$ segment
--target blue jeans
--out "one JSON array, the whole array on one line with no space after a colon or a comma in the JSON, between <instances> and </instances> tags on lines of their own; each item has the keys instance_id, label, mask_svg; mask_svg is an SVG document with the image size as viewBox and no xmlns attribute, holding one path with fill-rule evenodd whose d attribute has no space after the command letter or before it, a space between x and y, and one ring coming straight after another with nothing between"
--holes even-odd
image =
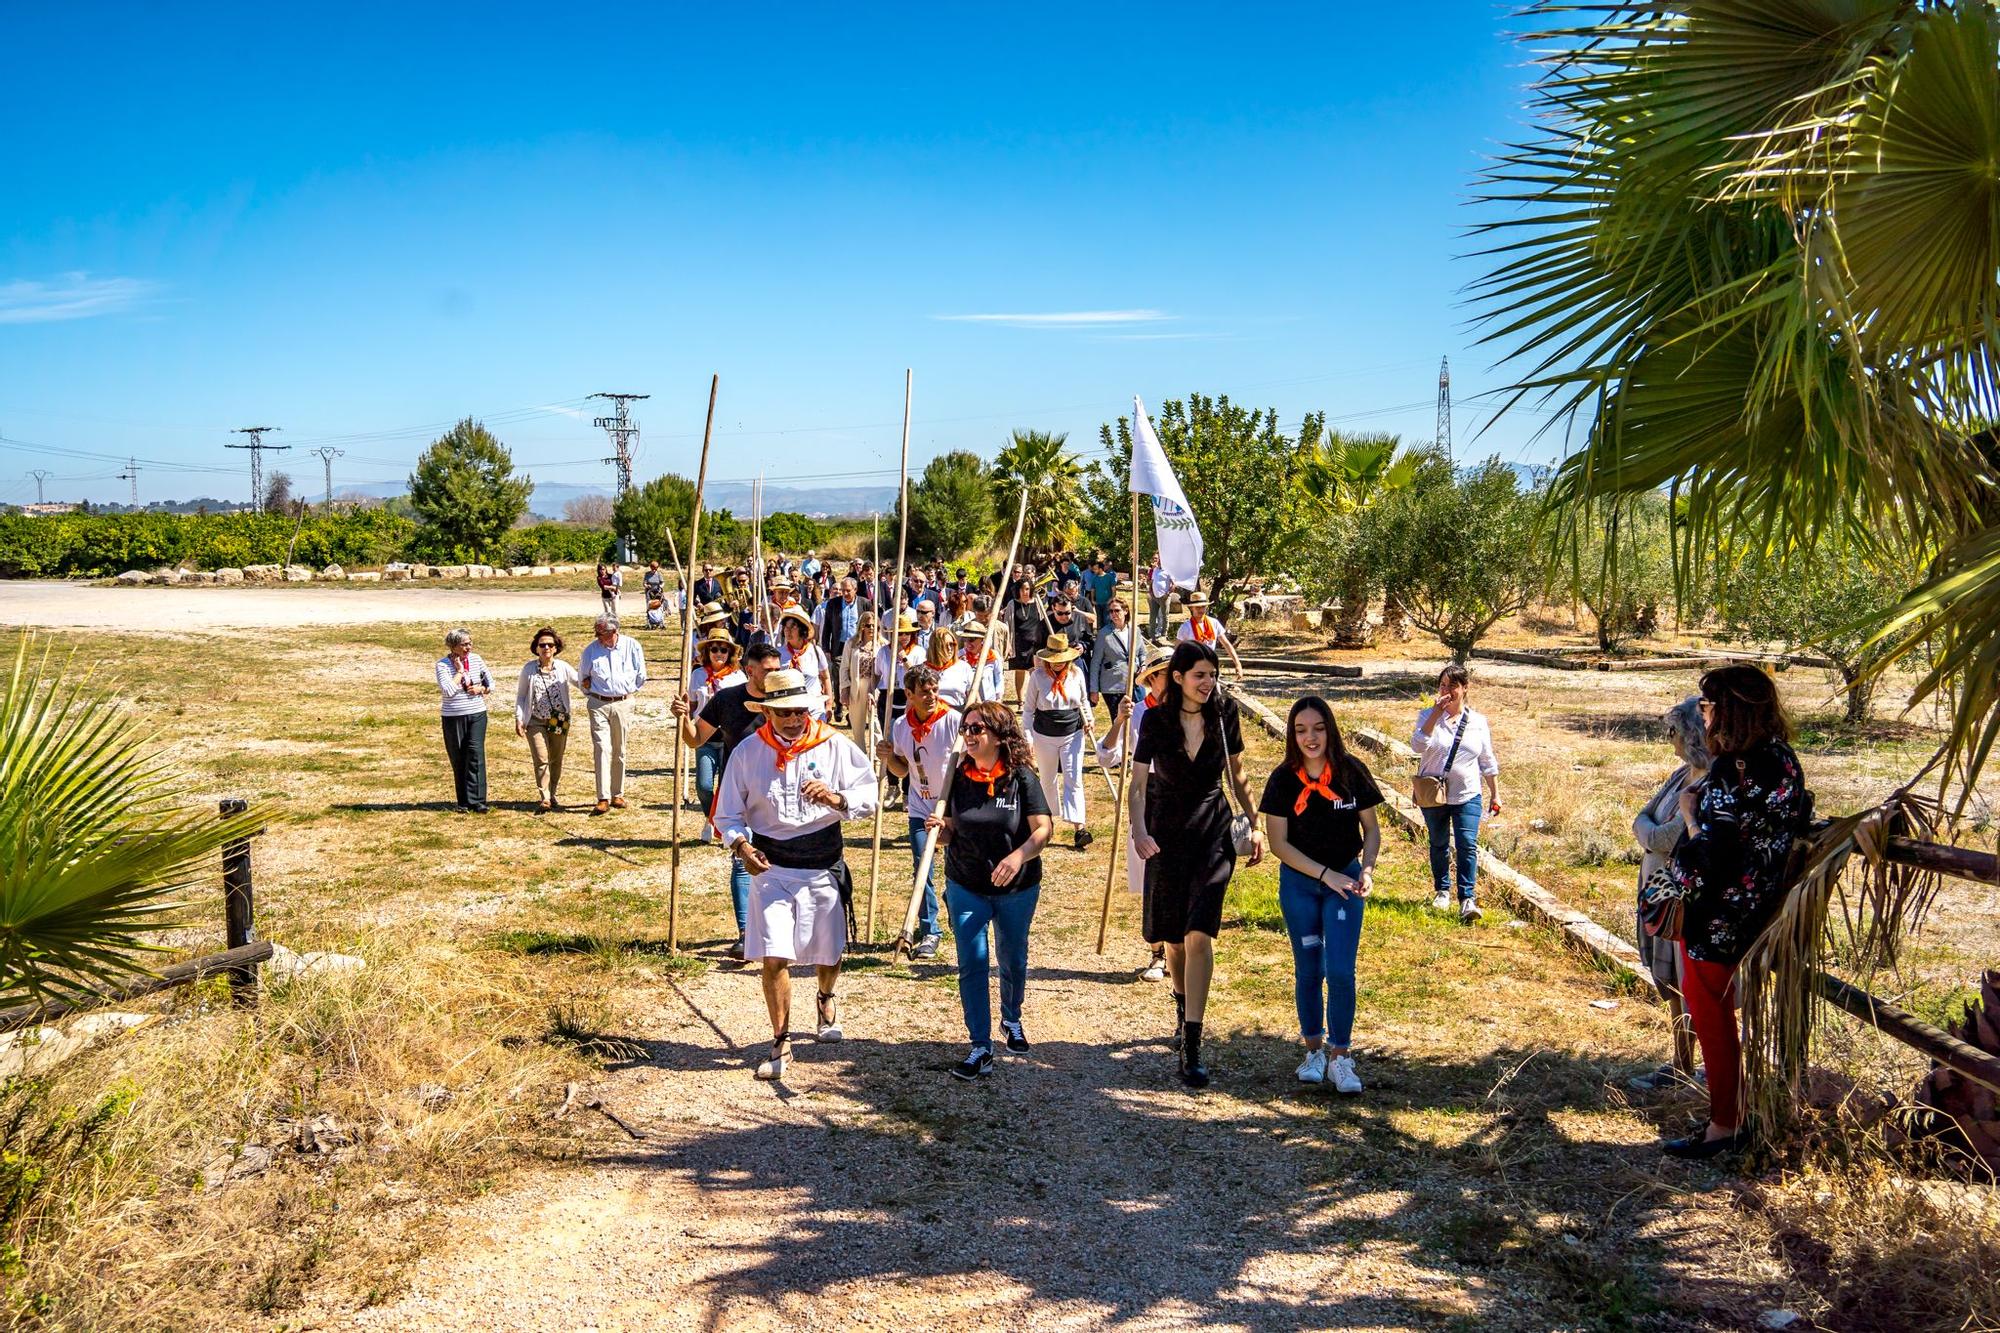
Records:
<instances>
[{"instance_id":1,"label":"blue jeans","mask_svg":"<svg viewBox=\"0 0 2000 1333\"><path fill-rule=\"evenodd\" d=\"M1482 810L1482 798L1476 795L1464 803L1426 808L1422 811L1427 828L1434 893L1450 892L1453 861L1452 842L1456 841L1456 878L1457 896L1462 901L1472 901L1475 895L1477 868L1477 839Z\"/></svg>"},{"instance_id":2,"label":"blue jeans","mask_svg":"<svg viewBox=\"0 0 2000 1333\"><path fill-rule=\"evenodd\" d=\"M1295 1000L1303 1038L1324 1038L1333 1048L1349 1047L1356 1006L1356 961L1366 899L1338 894L1288 865L1280 865L1279 902L1291 942L1295 967ZM1360 864L1357 860L1340 872L1352 877L1359 876Z\"/></svg>"},{"instance_id":3,"label":"blue jeans","mask_svg":"<svg viewBox=\"0 0 2000 1333\"><path fill-rule=\"evenodd\" d=\"M1020 1022L1025 992L1029 929L1038 903L1040 887L991 896L975 893L947 879L947 895L958 960L958 988L971 1045L990 1049L992 1044L987 925L991 922L997 941L1001 1016L1004 1021Z\"/></svg>"},{"instance_id":4,"label":"blue jeans","mask_svg":"<svg viewBox=\"0 0 2000 1333\"><path fill-rule=\"evenodd\" d=\"M939 877L939 868L944 858L944 847L940 844L924 882L915 938L919 941L938 934L938 904L936 882ZM908 821L913 860L920 860L926 838L924 818L912 817Z\"/></svg>"},{"instance_id":5,"label":"blue jeans","mask_svg":"<svg viewBox=\"0 0 2000 1333\"><path fill-rule=\"evenodd\" d=\"M713 805L715 789L721 770L724 750L720 739L716 737L695 750L695 759L697 791L705 819Z\"/></svg>"},{"instance_id":6,"label":"blue jeans","mask_svg":"<svg viewBox=\"0 0 2000 1333\"><path fill-rule=\"evenodd\" d=\"M749 901L752 878L742 860L731 854L730 885L732 901L739 941L746 937Z\"/></svg>"}]
</instances>

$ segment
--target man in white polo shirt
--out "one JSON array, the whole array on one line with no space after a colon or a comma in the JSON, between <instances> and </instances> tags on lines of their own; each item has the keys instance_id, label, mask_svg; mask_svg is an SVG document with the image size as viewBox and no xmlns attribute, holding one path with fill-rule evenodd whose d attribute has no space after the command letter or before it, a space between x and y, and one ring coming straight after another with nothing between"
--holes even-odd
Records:
<instances>
[{"instance_id":1,"label":"man in white polo shirt","mask_svg":"<svg viewBox=\"0 0 2000 1333\"><path fill-rule=\"evenodd\" d=\"M633 696L646 684L647 676L643 648L637 639L620 634L617 619L603 615L595 621L596 639L582 651L579 667L580 684L586 694L594 763L597 801L593 813L601 815L614 808L626 808L624 792L626 733L630 723Z\"/></svg>"}]
</instances>

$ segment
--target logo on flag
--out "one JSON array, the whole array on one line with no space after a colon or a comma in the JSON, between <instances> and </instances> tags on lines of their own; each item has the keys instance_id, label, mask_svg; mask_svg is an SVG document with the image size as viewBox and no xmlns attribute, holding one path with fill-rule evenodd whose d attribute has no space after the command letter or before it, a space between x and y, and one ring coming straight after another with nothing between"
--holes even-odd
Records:
<instances>
[{"instance_id":1,"label":"logo on flag","mask_svg":"<svg viewBox=\"0 0 2000 1333\"><path fill-rule=\"evenodd\" d=\"M1199 580L1204 546L1198 525L1141 400L1134 395L1130 492L1148 496L1156 522L1156 537L1162 568L1177 587L1194 588Z\"/></svg>"}]
</instances>

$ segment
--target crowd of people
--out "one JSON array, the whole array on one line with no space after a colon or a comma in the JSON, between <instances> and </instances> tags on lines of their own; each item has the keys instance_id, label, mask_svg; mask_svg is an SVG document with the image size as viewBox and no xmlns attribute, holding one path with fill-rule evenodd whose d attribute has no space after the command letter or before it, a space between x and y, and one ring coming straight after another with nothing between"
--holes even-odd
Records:
<instances>
[{"instance_id":1,"label":"crowd of people","mask_svg":"<svg viewBox=\"0 0 2000 1333\"><path fill-rule=\"evenodd\" d=\"M1107 773L1128 762L1128 887L1141 897L1141 934L1154 950L1143 975L1170 983L1179 1079L1193 1089L1210 1083L1201 1048L1226 893L1238 864L1277 859L1280 909L1293 955L1303 1082L1363 1091L1353 1052L1359 946L1381 844L1379 783L1346 745L1327 700L1307 695L1289 708L1282 759L1253 797L1237 705L1222 684L1222 654L1237 659L1227 630L1193 594L1171 646L1135 635L1139 604L1101 556L1086 567L1067 556L1045 574L1029 563L975 582L962 570L913 570L900 589L859 561L839 577L813 556L771 564L759 580L704 564L692 595L694 667L670 709L693 756L703 838L728 850L736 937L730 954L759 966L774 1036L756 1077L781 1079L791 1058L791 967L813 967L817 1040L841 1040L838 981L855 919L840 827L900 801L913 863L914 956L935 958L949 922L969 1051L952 1075L974 1081L995 1069L990 971L999 969L1000 1037L1010 1051L1026 1051L1025 984L1044 853L1064 823L1078 852L1087 848L1086 755ZM1793 846L1812 810L1774 683L1747 664L1714 670L1664 719L1679 765L1638 815L1641 951L1675 1018L1672 1061L1632 1082L1640 1092L1703 1078L1711 1098L1707 1125L1664 1146L1680 1156L1712 1156L1744 1142L1733 982L1736 964L1782 900ZM515 686L516 733L527 738L541 812L555 809L575 695L581 694L592 740L596 815L622 809L631 701L649 683L644 649L606 613L573 668L554 627L537 630ZM1415 717L1413 799L1427 827L1434 908L1476 921L1480 823L1502 811L1493 725L1470 705L1471 675L1455 663L1437 675L1435 700ZM484 737L492 674L464 628L449 631L436 672L457 808L486 812Z\"/></svg>"}]
</instances>

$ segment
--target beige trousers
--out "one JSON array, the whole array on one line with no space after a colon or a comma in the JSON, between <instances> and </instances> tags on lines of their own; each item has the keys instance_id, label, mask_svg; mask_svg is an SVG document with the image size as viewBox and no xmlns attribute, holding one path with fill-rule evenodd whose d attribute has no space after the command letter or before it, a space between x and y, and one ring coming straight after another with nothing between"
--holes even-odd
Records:
<instances>
[{"instance_id":1,"label":"beige trousers","mask_svg":"<svg viewBox=\"0 0 2000 1333\"><path fill-rule=\"evenodd\" d=\"M631 697L613 701L603 700L593 695L587 702L595 775L596 799L609 800L624 796L626 734L630 721L633 701Z\"/></svg>"},{"instance_id":2,"label":"beige trousers","mask_svg":"<svg viewBox=\"0 0 2000 1333\"><path fill-rule=\"evenodd\" d=\"M568 737L567 732L550 732L546 727L532 723L527 726L527 739L534 767L536 786L541 800L555 803Z\"/></svg>"}]
</instances>

